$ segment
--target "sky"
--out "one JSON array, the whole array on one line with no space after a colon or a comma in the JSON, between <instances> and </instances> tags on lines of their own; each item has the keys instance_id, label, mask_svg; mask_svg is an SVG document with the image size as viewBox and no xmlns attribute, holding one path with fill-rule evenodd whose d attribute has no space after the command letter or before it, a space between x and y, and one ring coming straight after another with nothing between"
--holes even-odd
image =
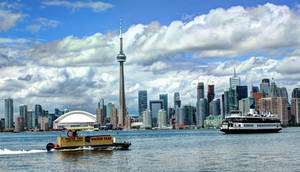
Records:
<instances>
[{"instance_id":1,"label":"sky","mask_svg":"<svg viewBox=\"0 0 300 172\"><path fill-rule=\"evenodd\" d=\"M247 86L258 85L263 78L269 78L274 80L278 86L287 88L289 95L295 87L300 87L300 3L287 0L268 1L260 0L212 0L208 1L190 0L127 0L117 1L107 0L103 1L93 0L84 1L78 0L71 1L63 0L19 0L13 1L0 1L0 117L4 117L4 99L10 97L14 99L14 112L18 114L20 104L27 104L31 110L35 104L41 104L43 108L53 114L54 108L76 110L84 110L95 114L98 100L104 97L105 103L112 102L118 105L119 83L119 66L116 59L119 49L119 33L120 17L122 17L124 49L127 59L125 66L125 82L126 102L129 114L134 115L138 113L138 90L148 90L148 100L159 99L159 94L169 94L169 106L173 106L173 92L179 92L183 104L196 105L196 88L198 82L204 82L206 92L208 84L214 84L217 99L229 85L229 78L233 75L234 67L241 78L242 84Z\"/></svg>"}]
</instances>

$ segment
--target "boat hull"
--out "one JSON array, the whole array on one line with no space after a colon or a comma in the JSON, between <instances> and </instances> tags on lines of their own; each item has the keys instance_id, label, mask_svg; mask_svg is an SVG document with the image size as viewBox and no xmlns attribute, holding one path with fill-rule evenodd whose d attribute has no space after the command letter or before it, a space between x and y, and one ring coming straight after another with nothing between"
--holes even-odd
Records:
<instances>
[{"instance_id":1,"label":"boat hull","mask_svg":"<svg viewBox=\"0 0 300 172\"><path fill-rule=\"evenodd\" d=\"M81 146L70 146L60 147L55 144L51 143L48 143L46 147L47 151L55 150L60 151L72 151L89 150L128 150L131 144L132 143L123 142L125 143L115 143L107 145L99 145Z\"/></svg>"},{"instance_id":2,"label":"boat hull","mask_svg":"<svg viewBox=\"0 0 300 172\"><path fill-rule=\"evenodd\" d=\"M238 134L253 133L273 133L278 132L282 129L281 128L265 129L222 129L222 128L219 130L227 134Z\"/></svg>"}]
</instances>

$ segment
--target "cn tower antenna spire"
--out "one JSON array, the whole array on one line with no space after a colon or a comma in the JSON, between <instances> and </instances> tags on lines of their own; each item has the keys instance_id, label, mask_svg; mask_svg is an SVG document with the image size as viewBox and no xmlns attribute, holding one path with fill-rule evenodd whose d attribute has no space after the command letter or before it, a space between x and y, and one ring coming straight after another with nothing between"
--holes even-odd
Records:
<instances>
[{"instance_id":1,"label":"cn tower antenna spire","mask_svg":"<svg viewBox=\"0 0 300 172\"><path fill-rule=\"evenodd\" d=\"M123 54L123 44L122 31L122 19L120 16L120 54Z\"/></svg>"},{"instance_id":2,"label":"cn tower antenna spire","mask_svg":"<svg viewBox=\"0 0 300 172\"><path fill-rule=\"evenodd\" d=\"M122 38L122 17L120 17L120 38Z\"/></svg>"}]
</instances>

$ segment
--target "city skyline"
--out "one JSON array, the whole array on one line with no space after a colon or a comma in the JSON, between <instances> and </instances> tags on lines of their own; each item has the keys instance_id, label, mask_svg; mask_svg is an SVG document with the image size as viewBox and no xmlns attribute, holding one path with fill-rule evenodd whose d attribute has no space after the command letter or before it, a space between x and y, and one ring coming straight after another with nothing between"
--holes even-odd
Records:
<instances>
[{"instance_id":1,"label":"city skyline","mask_svg":"<svg viewBox=\"0 0 300 172\"><path fill-rule=\"evenodd\" d=\"M65 1L44 1L34 4L24 1L13 2L5 1L0 3L0 18L4 20L0 24L0 66L1 70L0 89L1 102L0 107L0 113L4 118L4 99L10 97L14 99L14 110L16 114L20 104L27 104L29 109L33 109L35 104L40 104L51 112L54 108L76 110L84 110L95 114L99 98L104 98L106 102L112 102L117 106L119 91L118 87L119 79L118 63L114 59L118 53L119 39L118 33L119 17L123 16L124 48L128 59L125 69L125 83L126 101L129 114L138 114L138 90L148 90L148 100L158 100L160 94L168 94L169 105L173 104L173 92L179 92L183 105L188 104L195 105L197 98L196 90L198 82L203 82L207 94L207 84L214 84L216 97L220 98L225 88L229 88L229 78L233 76L234 67L241 80L241 85L254 85L258 86L263 78L274 79L278 87L287 87L289 97L294 87L300 87L300 70L297 65L300 61L297 36L300 32L296 29L300 24L299 5L291 1L278 2L274 1L262 1L240 2L227 1L223 4L216 1L209 2L188 1L189 3L178 1L174 3L163 2L157 9L157 14L152 14L159 1L146 1L149 6L131 1L118 2L110 1L102 2L96 1L69 3ZM134 7L132 11L122 12L130 5ZM167 9L164 5L168 5L169 12L163 11ZM56 10L58 14L51 14ZM60 18L63 13L66 17ZM185 8L178 10L180 6Z\"/></svg>"}]
</instances>

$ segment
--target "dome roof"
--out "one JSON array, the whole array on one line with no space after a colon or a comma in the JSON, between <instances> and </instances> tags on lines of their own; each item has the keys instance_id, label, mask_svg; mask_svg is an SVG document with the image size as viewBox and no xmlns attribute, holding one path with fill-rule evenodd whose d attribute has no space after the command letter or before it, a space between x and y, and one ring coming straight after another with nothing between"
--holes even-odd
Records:
<instances>
[{"instance_id":1,"label":"dome roof","mask_svg":"<svg viewBox=\"0 0 300 172\"><path fill-rule=\"evenodd\" d=\"M56 123L85 123L96 122L96 115L94 115L88 112L82 111L72 111L67 113L66 113L61 116L54 121Z\"/></svg>"}]
</instances>

